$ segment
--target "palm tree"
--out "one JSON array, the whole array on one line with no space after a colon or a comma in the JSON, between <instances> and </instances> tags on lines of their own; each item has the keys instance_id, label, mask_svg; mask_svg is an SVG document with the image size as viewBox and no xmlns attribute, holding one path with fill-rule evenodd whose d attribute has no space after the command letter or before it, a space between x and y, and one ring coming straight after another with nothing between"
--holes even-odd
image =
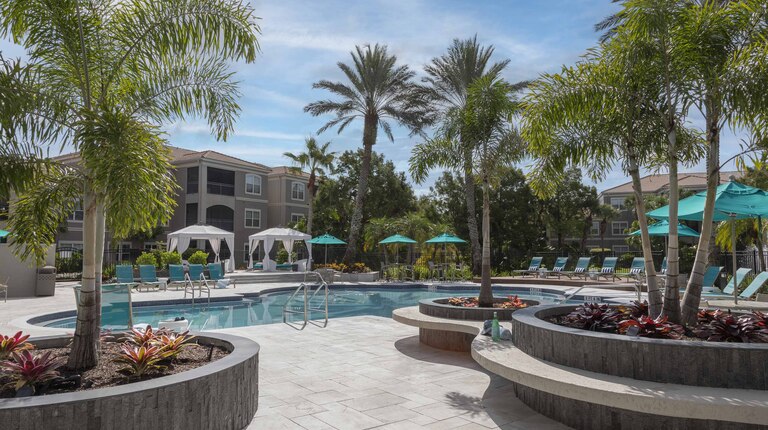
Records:
<instances>
[{"instance_id":1,"label":"palm tree","mask_svg":"<svg viewBox=\"0 0 768 430\"><path fill-rule=\"evenodd\" d=\"M508 65L509 59L488 65L494 51L494 46L483 47L478 44L476 35L472 38L464 40L454 39L446 54L432 59L430 64L425 66L425 72L429 75L422 80L430 84L431 94L435 108L443 118L453 109L462 109L466 103L468 88L474 81L483 76L498 77L499 73ZM466 150L463 155L464 163L458 170L464 178L464 189L467 212L467 223L469 232L474 273L478 274L481 269L481 253L475 207L475 184L472 172L472 165L471 146L468 139L460 137Z\"/></svg>"},{"instance_id":2,"label":"palm tree","mask_svg":"<svg viewBox=\"0 0 768 430\"><path fill-rule=\"evenodd\" d=\"M192 115L204 117L217 138L225 139L231 131L239 108L236 101L239 91L227 64L231 61L253 62L258 51L256 19L250 6L238 0L137 0L129 2L64 0L29 2L0 0L0 26L2 33L23 46L29 60L24 64L2 60L0 97L12 115L0 121L4 142L29 141L40 147L67 144L79 151L80 163L76 166L63 166L53 162L25 177L25 184L10 184L20 192L9 221L15 232L14 251L21 257L37 256L39 262L55 238L57 227L64 221L78 199L83 199L83 270L76 329L68 368L88 368L98 363L98 335L100 327L100 284L105 230L108 226L114 238L125 237L135 231L147 230L170 217L176 184L170 172L170 152L158 124Z\"/></svg>"},{"instance_id":3,"label":"palm tree","mask_svg":"<svg viewBox=\"0 0 768 430\"><path fill-rule=\"evenodd\" d=\"M450 169L461 169L465 166L466 143L471 142L472 171L474 179L482 184L483 203L482 230L482 264L481 287L479 297L479 306L490 307L494 303L491 286L490 235L490 188L498 179L498 174L506 167L521 159L524 154L524 146L519 134L512 121L518 110L518 102L512 97L518 87L491 76L483 76L471 84L467 92L466 102L462 108L451 109L435 136L415 146L409 163L411 174L417 182L423 181L430 169L439 166Z\"/></svg>"},{"instance_id":4,"label":"palm tree","mask_svg":"<svg viewBox=\"0 0 768 430\"><path fill-rule=\"evenodd\" d=\"M326 172L332 172L336 152L328 152L330 141L319 147L315 138L311 136L305 139L305 151L297 154L286 152L283 154L294 163L294 172L300 174L306 168L309 172L309 178L307 187L310 197L308 214L306 228L308 234L312 235L312 228L314 201L317 191L317 184L318 176L325 176Z\"/></svg>"},{"instance_id":5,"label":"palm tree","mask_svg":"<svg viewBox=\"0 0 768 430\"><path fill-rule=\"evenodd\" d=\"M351 123L357 119L363 119L363 155L354 208L348 239L348 245L344 258L345 263L351 263L357 253L363 218L363 210L371 167L371 155L373 146L376 142L378 129L382 129L389 140L394 141L390 120L410 130L411 134L421 134L423 128L432 122L428 100L422 87L412 81L415 75L406 65L397 66L397 57L389 54L386 46L377 44L372 47L368 45L362 47L356 46L352 55L352 66L340 62L337 64L349 82L345 83L322 80L313 84L313 88L324 89L340 97L340 100L324 100L311 103L305 107L305 111L315 116L326 114L335 114L335 118L326 123L318 132L322 132L335 126L339 134Z\"/></svg>"}]
</instances>

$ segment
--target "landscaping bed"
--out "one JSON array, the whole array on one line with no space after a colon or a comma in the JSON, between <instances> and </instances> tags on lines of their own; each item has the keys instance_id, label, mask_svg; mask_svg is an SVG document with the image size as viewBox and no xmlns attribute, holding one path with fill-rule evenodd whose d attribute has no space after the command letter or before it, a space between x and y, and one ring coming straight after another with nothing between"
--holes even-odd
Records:
<instances>
[{"instance_id":1,"label":"landscaping bed","mask_svg":"<svg viewBox=\"0 0 768 430\"><path fill-rule=\"evenodd\" d=\"M539 301L519 299L516 295L505 298L494 298L494 305L492 308L484 307L478 307L477 297L457 297L430 299L426 299L419 302L419 311L423 314L440 318L445 318L462 320L483 321L492 319L495 312L499 320L506 321L510 320L513 313L520 309L538 305Z\"/></svg>"}]
</instances>

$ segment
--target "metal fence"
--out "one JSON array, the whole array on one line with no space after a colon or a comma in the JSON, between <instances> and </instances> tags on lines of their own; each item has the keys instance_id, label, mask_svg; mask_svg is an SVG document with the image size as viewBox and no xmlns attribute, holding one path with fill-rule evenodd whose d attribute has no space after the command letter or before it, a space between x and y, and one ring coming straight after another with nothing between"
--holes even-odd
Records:
<instances>
[{"instance_id":1,"label":"metal fence","mask_svg":"<svg viewBox=\"0 0 768 430\"><path fill-rule=\"evenodd\" d=\"M760 254L756 249L751 251L736 251L737 268L750 268L755 273L765 270L765 262L768 261L768 252L764 252L761 265ZM721 252L718 259L719 265L724 266L728 273L733 273L733 254L728 252Z\"/></svg>"}]
</instances>

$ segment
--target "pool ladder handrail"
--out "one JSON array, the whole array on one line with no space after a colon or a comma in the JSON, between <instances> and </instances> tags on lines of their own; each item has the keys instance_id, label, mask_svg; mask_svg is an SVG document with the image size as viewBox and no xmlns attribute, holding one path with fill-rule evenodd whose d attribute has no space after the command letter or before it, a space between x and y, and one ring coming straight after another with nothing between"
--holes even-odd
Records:
<instances>
[{"instance_id":1,"label":"pool ladder handrail","mask_svg":"<svg viewBox=\"0 0 768 430\"><path fill-rule=\"evenodd\" d=\"M188 290L191 292L191 296L192 304L196 303L195 302L195 285L190 276L189 273L185 273L184 278L184 298L186 299ZM202 299L203 288L203 284L205 286L205 290L207 293L207 303L210 304L210 290L209 281L205 277L203 273L201 273L200 278L197 282L199 283L199 295Z\"/></svg>"},{"instance_id":2,"label":"pool ladder handrail","mask_svg":"<svg viewBox=\"0 0 768 430\"><path fill-rule=\"evenodd\" d=\"M319 278L319 284L315 284L304 282L300 284L288 299L283 307L283 323L293 326L293 324L287 321L287 314L303 314L303 324L297 329L303 330L308 323L322 327L326 327L328 322L328 285L319 273L315 272L307 272L313 273ZM303 306L299 309L292 309L291 302L301 293L303 297ZM317 295L322 290L324 295L323 301L318 307L312 308L310 305L312 301ZM322 312L324 316L322 325L314 322L311 318L312 311ZM317 285L317 289L311 290L314 285Z\"/></svg>"}]
</instances>

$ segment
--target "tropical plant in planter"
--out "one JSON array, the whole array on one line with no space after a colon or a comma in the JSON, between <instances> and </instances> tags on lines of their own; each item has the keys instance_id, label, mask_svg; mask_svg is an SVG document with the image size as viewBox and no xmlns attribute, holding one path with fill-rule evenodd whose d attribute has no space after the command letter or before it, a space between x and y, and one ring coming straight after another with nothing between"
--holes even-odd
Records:
<instances>
[{"instance_id":1,"label":"tropical plant in planter","mask_svg":"<svg viewBox=\"0 0 768 430\"><path fill-rule=\"evenodd\" d=\"M122 370L130 376L137 377L143 376L151 372L164 370L167 367L160 363L170 357L170 353L157 346L141 346L137 347L127 343L121 347L121 353L115 360L122 362L127 366Z\"/></svg>"},{"instance_id":2,"label":"tropical plant in planter","mask_svg":"<svg viewBox=\"0 0 768 430\"><path fill-rule=\"evenodd\" d=\"M18 331L13 337L2 335L0 335L0 361L8 359L14 352L18 352L23 350L32 349L33 345L25 341L31 336L29 335L23 335L21 331Z\"/></svg>"},{"instance_id":3,"label":"tropical plant in planter","mask_svg":"<svg viewBox=\"0 0 768 430\"><path fill-rule=\"evenodd\" d=\"M39 385L57 378L60 375L56 369L65 363L65 359L61 357L53 357L51 351L33 355L29 349L12 353L9 360L0 363L0 366L8 372L15 389L17 392L26 387L30 388L32 395Z\"/></svg>"},{"instance_id":4,"label":"tropical plant in planter","mask_svg":"<svg viewBox=\"0 0 768 430\"><path fill-rule=\"evenodd\" d=\"M699 324L693 331L699 337L708 341L721 342L762 343L768 342L768 326L766 326L766 315L759 312L755 312L751 314L737 316L729 312L725 313L719 310L713 311L704 310L699 312L697 316Z\"/></svg>"},{"instance_id":5,"label":"tropical plant in planter","mask_svg":"<svg viewBox=\"0 0 768 430\"><path fill-rule=\"evenodd\" d=\"M618 328L618 321L622 315L617 309L613 308L606 304L590 303L585 303L579 306L572 312L565 317L565 325L572 327L593 331L616 333Z\"/></svg>"},{"instance_id":6,"label":"tropical plant in planter","mask_svg":"<svg viewBox=\"0 0 768 430\"><path fill-rule=\"evenodd\" d=\"M618 330L620 334L629 334L630 329L635 328L637 331L635 335L641 337L668 339L680 339L684 333L684 328L680 325L671 323L667 321L667 317L652 318L646 315L638 317L633 317L618 323Z\"/></svg>"},{"instance_id":7,"label":"tropical plant in planter","mask_svg":"<svg viewBox=\"0 0 768 430\"><path fill-rule=\"evenodd\" d=\"M503 302L494 304L494 308L513 309L519 309L527 307L528 305L516 295L514 296L508 296L507 300ZM479 307L479 298L475 297L452 297L448 299L448 304L459 307Z\"/></svg>"}]
</instances>

